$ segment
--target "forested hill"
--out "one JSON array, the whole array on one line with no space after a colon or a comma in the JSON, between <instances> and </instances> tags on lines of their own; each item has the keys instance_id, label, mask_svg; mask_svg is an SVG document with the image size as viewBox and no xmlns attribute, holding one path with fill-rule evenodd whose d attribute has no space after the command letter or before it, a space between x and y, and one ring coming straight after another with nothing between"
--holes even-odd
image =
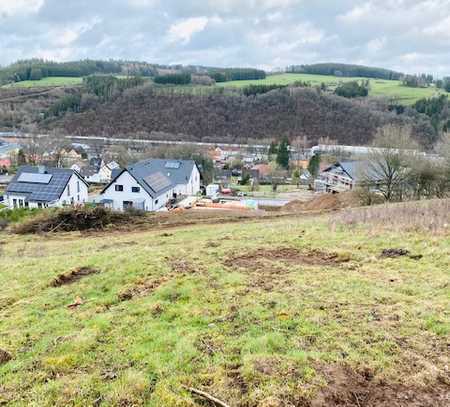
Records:
<instances>
[{"instance_id":1,"label":"forested hill","mask_svg":"<svg viewBox=\"0 0 450 407\"><path fill-rule=\"evenodd\" d=\"M366 105L308 88L279 89L257 96L210 94L200 95L171 92L163 93L155 91L152 87L146 86L128 90L112 101L96 105L79 113L69 112L59 118L40 123L46 130L59 129L64 133L82 135L134 136L141 133L146 138L152 132L164 132L173 134L176 139L183 140L222 142L242 142L248 139L263 139L278 138L285 135L291 137L306 135L313 142L324 136L343 144L368 144L379 126L389 122L411 123L419 134L419 125L409 117L376 110ZM432 131L426 121L420 125L420 135Z\"/></svg>"},{"instance_id":2,"label":"forested hill","mask_svg":"<svg viewBox=\"0 0 450 407\"><path fill-rule=\"evenodd\" d=\"M390 80L400 80L404 75L403 73L397 72L391 70L380 68L357 65L337 63L318 63L320 64L304 65L292 65L287 68L287 72L296 73L302 73L322 75L328 75L346 77L357 77L374 78Z\"/></svg>"},{"instance_id":3,"label":"forested hill","mask_svg":"<svg viewBox=\"0 0 450 407\"><path fill-rule=\"evenodd\" d=\"M6 67L0 69L0 84L30 80L39 80L48 77L83 77L94 74L105 74L151 76L157 74L157 65L150 64L145 62L104 60L88 60L65 62L56 62L39 59L33 59L19 61Z\"/></svg>"}]
</instances>

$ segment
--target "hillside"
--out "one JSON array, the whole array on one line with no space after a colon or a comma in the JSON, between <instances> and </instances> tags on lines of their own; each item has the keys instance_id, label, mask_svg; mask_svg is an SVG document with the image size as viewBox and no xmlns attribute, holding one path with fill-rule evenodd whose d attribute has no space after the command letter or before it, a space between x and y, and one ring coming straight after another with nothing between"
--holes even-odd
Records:
<instances>
[{"instance_id":1,"label":"hillside","mask_svg":"<svg viewBox=\"0 0 450 407\"><path fill-rule=\"evenodd\" d=\"M377 110L371 106L324 93L319 93L314 89L303 88L276 90L256 97L248 97L238 94L223 94L206 90L205 93L180 92L175 89L164 91L156 90L151 87L142 87L127 91L115 100L80 113L67 113L63 118L43 123L42 127L49 129L59 129L65 133L82 135L105 134L112 136L132 135L137 133L148 134L152 132L162 132L173 134L176 139L219 142L234 142L278 138L284 135L290 136L307 135L314 143L321 137L328 137L344 144L365 144L369 142L379 126L389 122L414 123L411 118ZM420 134L430 131L426 124L420 128Z\"/></svg>"},{"instance_id":2,"label":"hillside","mask_svg":"<svg viewBox=\"0 0 450 407\"><path fill-rule=\"evenodd\" d=\"M411 105L421 98L429 98L441 94L449 94L446 92L435 87L417 88L404 86L401 81L396 80L370 79L370 87L369 96L384 97L395 103L407 105ZM245 81L234 81L217 84L218 86L235 87L243 87L254 84L281 85L288 85L299 81L309 83L314 86L319 86L323 83L328 86L335 87L342 82L359 81L368 79L361 77L338 77L330 75L303 74L299 73L286 73L284 74L269 75L265 80Z\"/></svg>"},{"instance_id":3,"label":"hillside","mask_svg":"<svg viewBox=\"0 0 450 407\"><path fill-rule=\"evenodd\" d=\"M298 215L233 223L225 222L135 231L107 231L88 234L72 233L46 236L16 236L0 232L2 262L0 296L0 403L15 406L35 405L42 406L214 406L185 387L201 390L235 407L329 406L446 406L449 397L448 364L449 321L448 316L448 260L450 256L448 230L389 230L384 223L356 227L340 224L341 215L302 217ZM393 257L396 252L383 249L408 249L412 255Z\"/></svg>"}]
</instances>

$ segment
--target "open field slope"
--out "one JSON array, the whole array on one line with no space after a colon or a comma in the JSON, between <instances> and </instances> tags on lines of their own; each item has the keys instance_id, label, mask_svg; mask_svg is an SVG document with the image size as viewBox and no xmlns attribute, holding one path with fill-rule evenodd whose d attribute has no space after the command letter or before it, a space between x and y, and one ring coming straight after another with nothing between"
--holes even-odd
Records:
<instances>
[{"instance_id":1,"label":"open field slope","mask_svg":"<svg viewBox=\"0 0 450 407\"><path fill-rule=\"evenodd\" d=\"M80 85L84 79L81 77L48 77L40 80L31 80L16 82L3 86L3 88L23 88L44 87L48 87L71 86Z\"/></svg>"},{"instance_id":2,"label":"open field slope","mask_svg":"<svg viewBox=\"0 0 450 407\"><path fill-rule=\"evenodd\" d=\"M370 96L378 96L390 98L400 103L409 105L422 98L428 98L442 93L446 93L432 87L426 88L415 88L403 86L401 81L393 80L369 79L370 83ZM301 74L286 73L284 74L269 75L266 79L262 80L237 81L220 83L217 85L228 87L242 87L254 84L281 85L287 85L292 84L298 81L307 82L314 86L319 86L323 83L329 86L336 86L338 83L357 80L367 80L367 78L351 77L340 77L323 75Z\"/></svg>"},{"instance_id":3,"label":"open field slope","mask_svg":"<svg viewBox=\"0 0 450 407\"><path fill-rule=\"evenodd\" d=\"M450 236L446 233L391 231L370 227L349 227L324 215L312 218L297 216L253 220L237 223L187 225L169 229L33 236L0 235L1 265L0 274L0 403L16 406L210 406L214 405L185 389L183 385L202 390L233 406L448 406L449 280ZM406 248L411 254L398 257L381 257L383 249Z\"/></svg>"}]
</instances>

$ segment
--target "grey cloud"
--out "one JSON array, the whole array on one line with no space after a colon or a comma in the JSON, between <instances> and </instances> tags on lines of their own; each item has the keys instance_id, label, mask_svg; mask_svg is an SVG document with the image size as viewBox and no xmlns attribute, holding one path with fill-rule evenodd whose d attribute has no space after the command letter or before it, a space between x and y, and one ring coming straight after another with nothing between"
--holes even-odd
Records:
<instances>
[{"instance_id":1,"label":"grey cloud","mask_svg":"<svg viewBox=\"0 0 450 407\"><path fill-rule=\"evenodd\" d=\"M246 0L12 0L1 0L0 11L0 64L7 64L18 58L42 57L63 60L83 58L125 58L160 63L183 63L222 66L259 66L267 68L298 64L331 61L377 65L409 72L429 72L440 75L450 74L450 0L343 0L331 2L327 0Z\"/></svg>"}]
</instances>

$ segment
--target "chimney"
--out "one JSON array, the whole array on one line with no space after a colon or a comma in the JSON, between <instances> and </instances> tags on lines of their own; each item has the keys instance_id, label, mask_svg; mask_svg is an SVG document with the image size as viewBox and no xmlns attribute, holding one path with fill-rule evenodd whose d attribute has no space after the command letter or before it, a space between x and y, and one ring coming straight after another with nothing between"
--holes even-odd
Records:
<instances>
[{"instance_id":1,"label":"chimney","mask_svg":"<svg viewBox=\"0 0 450 407\"><path fill-rule=\"evenodd\" d=\"M46 173L46 169L45 166L41 165L38 165L38 173L40 174L44 174Z\"/></svg>"}]
</instances>

